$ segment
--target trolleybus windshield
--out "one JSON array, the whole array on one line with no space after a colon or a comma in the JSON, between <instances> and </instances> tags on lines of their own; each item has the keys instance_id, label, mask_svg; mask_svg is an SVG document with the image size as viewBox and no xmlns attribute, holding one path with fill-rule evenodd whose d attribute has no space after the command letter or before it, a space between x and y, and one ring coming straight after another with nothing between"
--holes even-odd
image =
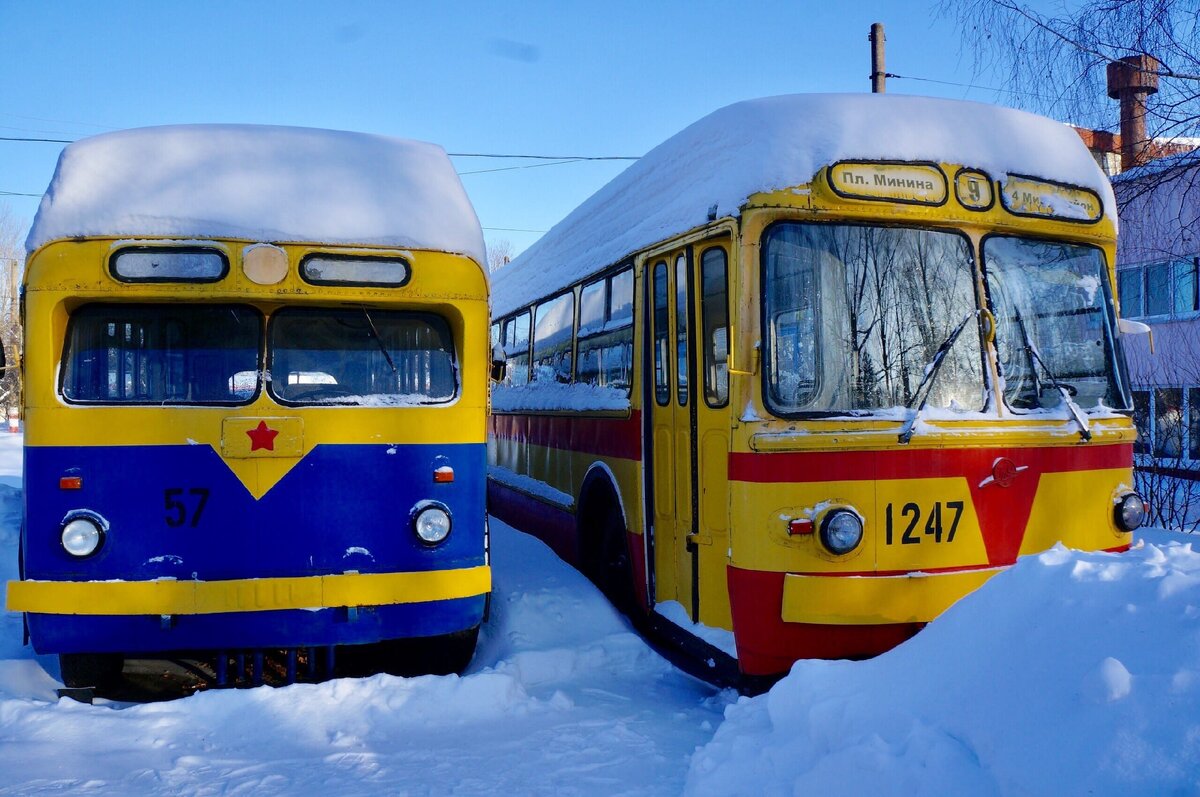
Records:
<instances>
[{"instance_id":1,"label":"trolleybus windshield","mask_svg":"<svg viewBox=\"0 0 1200 797\"><path fill-rule=\"evenodd\" d=\"M971 246L965 237L956 233L890 227L786 222L773 225L764 236L764 354L767 403L776 414L857 412L911 406L916 392L941 345L976 307ZM977 411L986 405L979 335L963 334L954 341L930 388L927 407Z\"/></svg>"},{"instance_id":2,"label":"trolleybus windshield","mask_svg":"<svg viewBox=\"0 0 1200 797\"><path fill-rule=\"evenodd\" d=\"M68 401L81 403L229 405L247 403L257 394L262 316L255 308L241 305L201 304L113 304L88 304L72 312L67 338L61 392Z\"/></svg>"},{"instance_id":3,"label":"trolleybus windshield","mask_svg":"<svg viewBox=\"0 0 1200 797\"><path fill-rule=\"evenodd\" d=\"M1064 399L1055 382L1062 385L1078 406L1086 410L1102 406L1128 410L1131 400L1116 368L1115 317L1102 250L1089 246L998 235L984 238L982 254L991 302L997 321L996 345L1007 404L1017 410L1032 410L1057 407Z\"/></svg>"},{"instance_id":4,"label":"trolleybus windshield","mask_svg":"<svg viewBox=\"0 0 1200 797\"><path fill-rule=\"evenodd\" d=\"M434 314L363 308L330 309L286 308L272 315L270 327L270 393L281 401L294 404L363 404L406 405L446 403L457 395L457 380L451 334L446 320Z\"/></svg>"}]
</instances>

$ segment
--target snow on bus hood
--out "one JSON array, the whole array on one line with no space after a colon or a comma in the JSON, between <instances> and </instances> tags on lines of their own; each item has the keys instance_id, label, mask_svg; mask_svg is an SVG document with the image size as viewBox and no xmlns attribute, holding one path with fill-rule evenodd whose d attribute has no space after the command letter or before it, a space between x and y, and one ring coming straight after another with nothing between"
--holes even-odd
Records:
<instances>
[{"instance_id":1,"label":"snow on bus hood","mask_svg":"<svg viewBox=\"0 0 1200 797\"><path fill-rule=\"evenodd\" d=\"M1072 127L1025 112L978 103L921 97L861 94L851 95L784 95L742 102L717 110L661 144L599 190L497 275L493 296L496 315L503 315L652 243L704 224L713 205L718 216L735 215L750 195L808 183L822 166L843 159L933 160L981 168L999 179L1011 172L1087 187L1101 195L1106 213L1115 220L1115 203L1111 186Z\"/></svg>"},{"instance_id":2,"label":"snow on bus hood","mask_svg":"<svg viewBox=\"0 0 1200 797\"><path fill-rule=\"evenodd\" d=\"M26 242L29 253L51 241L79 236L198 238L230 238L277 242L323 242L437 250L464 254L485 263L483 236L476 214L445 151L435 144L352 132L256 125L184 125L144 128L104 134L77 141L64 149Z\"/></svg>"}]
</instances>

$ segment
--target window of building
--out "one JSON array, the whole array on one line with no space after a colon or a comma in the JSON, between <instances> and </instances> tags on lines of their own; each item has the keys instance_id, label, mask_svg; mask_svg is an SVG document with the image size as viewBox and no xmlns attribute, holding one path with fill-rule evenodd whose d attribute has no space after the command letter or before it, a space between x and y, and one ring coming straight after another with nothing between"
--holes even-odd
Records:
<instances>
[{"instance_id":1,"label":"window of building","mask_svg":"<svg viewBox=\"0 0 1200 797\"><path fill-rule=\"evenodd\" d=\"M1134 445L1134 454L1148 454L1151 449L1151 428L1150 424L1151 408L1150 392L1145 390L1136 390L1132 392L1134 412L1133 418L1137 432L1137 439Z\"/></svg>"},{"instance_id":2,"label":"window of building","mask_svg":"<svg viewBox=\"0 0 1200 797\"><path fill-rule=\"evenodd\" d=\"M1138 268L1119 270L1118 277L1118 284L1121 315L1125 317L1136 317L1144 315L1143 296L1143 284L1144 274L1142 269Z\"/></svg>"},{"instance_id":3,"label":"window of building","mask_svg":"<svg viewBox=\"0 0 1200 797\"><path fill-rule=\"evenodd\" d=\"M1158 458L1181 459L1182 450L1184 422L1182 400L1182 390L1178 388L1160 388L1155 390L1154 413L1155 420L1153 440L1153 455Z\"/></svg>"}]
</instances>

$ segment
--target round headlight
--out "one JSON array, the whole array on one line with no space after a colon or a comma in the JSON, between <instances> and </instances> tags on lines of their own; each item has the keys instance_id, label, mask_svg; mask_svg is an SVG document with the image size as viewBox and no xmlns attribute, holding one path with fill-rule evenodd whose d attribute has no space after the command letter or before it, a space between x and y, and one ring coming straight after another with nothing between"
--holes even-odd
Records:
<instances>
[{"instance_id":1,"label":"round headlight","mask_svg":"<svg viewBox=\"0 0 1200 797\"><path fill-rule=\"evenodd\" d=\"M444 507L436 505L427 505L415 514L414 521L414 530L419 539L426 544L436 544L441 542L447 537L451 530L451 518L448 512Z\"/></svg>"},{"instance_id":2,"label":"round headlight","mask_svg":"<svg viewBox=\"0 0 1200 797\"><path fill-rule=\"evenodd\" d=\"M90 556L98 550L103 539L103 531L95 521L84 517L78 517L71 520L62 528L62 544L64 549L73 556L80 558Z\"/></svg>"},{"instance_id":3,"label":"round headlight","mask_svg":"<svg viewBox=\"0 0 1200 797\"><path fill-rule=\"evenodd\" d=\"M1140 527L1146 519L1146 509L1145 504L1141 496L1135 493L1126 494L1115 506L1115 523L1122 529L1126 531L1133 531Z\"/></svg>"},{"instance_id":4,"label":"round headlight","mask_svg":"<svg viewBox=\"0 0 1200 797\"><path fill-rule=\"evenodd\" d=\"M823 545L831 552L837 555L843 555L853 550L861 542L863 535L863 522L857 513L844 509L837 509L828 513L821 524L820 531L820 538Z\"/></svg>"}]
</instances>

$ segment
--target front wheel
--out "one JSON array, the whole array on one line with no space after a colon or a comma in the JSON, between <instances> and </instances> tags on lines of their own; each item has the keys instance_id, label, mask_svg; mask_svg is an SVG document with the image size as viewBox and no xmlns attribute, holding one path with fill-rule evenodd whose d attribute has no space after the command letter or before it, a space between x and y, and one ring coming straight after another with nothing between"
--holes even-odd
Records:
<instances>
[{"instance_id":1,"label":"front wheel","mask_svg":"<svg viewBox=\"0 0 1200 797\"><path fill-rule=\"evenodd\" d=\"M64 685L69 688L103 687L111 687L120 680L125 660L121 654L59 654L60 671Z\"/></svg>"},{"instance_id":2,"label":"front wheel","mask_svg":"<svg viewBox=\"0 0 1200 797\"><path fill-rule=\"evenodd\" d=\"M338 672L340 676L361 677L380 672L406 677L425 675L461 674L469 664L475 652L479 630L478 626L466 630L438 636L401 639L370 644L349 646L339 650Z\"/></svg>"},{"instance_id":3,"label":"front wheel","mask_svg":"<svg viewBox=\"0 0 1200 797\"><path fill-rule=\"evenodd\" d=\"M623 517L615 502L608 502L598 529L599 536L596 559L592 563L588 575L617 609L626 614L632 614L636 607L632 567Z\"/></svg>"}]
</instances>

